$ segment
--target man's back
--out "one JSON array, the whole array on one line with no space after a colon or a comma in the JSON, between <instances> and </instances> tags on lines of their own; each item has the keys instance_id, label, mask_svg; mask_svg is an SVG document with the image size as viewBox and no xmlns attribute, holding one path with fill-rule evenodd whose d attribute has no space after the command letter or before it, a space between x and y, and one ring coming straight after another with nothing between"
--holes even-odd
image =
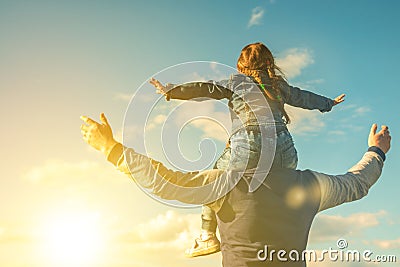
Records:
<instances>
[{"instance_id":1,"label":"man's back","mask_svg":"<svg viewBox=\"0 0 400 267\"><path fill-rule=\"evenodd\" d=\"M318 182L313 173L309 171L296 171L287 169L274 171L270 173L262 186L256 191L250 194L248 185L250 178L244 178L239 183L227 196L220 210L217 214L222 244L223 266L272 266L289 263L278 259L277 254L278 250L285 250L286 254L280 256L289 260L289 251L297 250L300 256L300 261L292 262L291 266L302 266L306 265L301 260L302 251L306 248L309 230L313 219L319 208L320 200L320 194ZM272 250L275 250L270 258Z\"/></svg>"}]
</instances>

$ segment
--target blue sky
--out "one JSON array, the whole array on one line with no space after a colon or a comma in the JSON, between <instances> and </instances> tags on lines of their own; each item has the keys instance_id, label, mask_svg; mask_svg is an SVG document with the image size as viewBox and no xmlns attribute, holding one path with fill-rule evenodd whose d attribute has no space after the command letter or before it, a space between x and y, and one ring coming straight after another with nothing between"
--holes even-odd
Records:
<instances>
[{"instance_id":1,"label":"blue sky","mask_svg":"<svg viewBox=\"0 0 400 267\"><path fill-rule=\"evenodd\" d=\"M97 118L102 111L107 114L117 136L121 137L123 120L130 98L148 78L168 67L188 61L212 61L234 67L241 48L248 43L261 41L270 48L285 71L290 84L331 97L346 93L346 101L329 113L288 109L293 119L291 129L299 155L299 167L330 173L343 173L356 162L367 148L367 134L372 123L388 124L394 140L382 176L365 199L330 210L319 216L312 229L309 246L320 250L333 245L340 236L346 238L353 249L369 248L380 254L398 254L400 246L400 213L397 205L400 167L396 164L399 157L396 139L399 130L398 115L400 110L398 105L400 77L397 73L400 54L399 21L397 17L400 5L397 1L296 1L263 1L95 1L0 1L0 95L2 120L0 198L4 203L0 208L0 261L8 266L50 266L63 258L52 258L43 251L49 235L44 229L65 217L91 223L108 246L101 264L92 259L81 259L88 266L158 266L161 262L166 266L220 266L220 254L193 260L183 259L182 252L199 230L199 209L179 209L164 205L148 197L81 140L79 116L83 114ZM204 136L215 141L215 149L204 142L203 153L211 149L217 155L225 145L217 130L204 121L192 125L182 135L182 146L189 157L196 158L199 143ZM224 121L223 110L215 101L195 107L182 107L215 115ZM147 134L150 144L159 142L158 132ZM166 112L178 103L160 104L160 109ZM160 116L152 120L158 128L166 117ZM155 157L163 161L163 155L153 146ZM154 100L154 91L150 90L143 95ZM58 231L73 231L60 225ZM332 266L326 262L317 266ZM141 140L140 132L133 132ZM355 266L369 265L361 262ZM19 251L26 251L21 258ZM132 109L140 114L140 108Z\"/></svg>"}]
</instances>

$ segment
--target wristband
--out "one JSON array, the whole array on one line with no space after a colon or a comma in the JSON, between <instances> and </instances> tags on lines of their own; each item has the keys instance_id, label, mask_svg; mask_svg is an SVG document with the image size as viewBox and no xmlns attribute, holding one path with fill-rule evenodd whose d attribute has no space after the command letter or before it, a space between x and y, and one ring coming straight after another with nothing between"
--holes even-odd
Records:
<instances>
[{"instance_id":1,"label":"wristband","mask_svg":"<svg viewBox=\"0 0 400 267\"><path fill-rule=\"evenodd\" d=\"M107 155L107 160L111 162L112 164L117 165L119 159L123 153L124 149L122 144L118 143L111 149L111 150L108 156Z\"/></svg>"},{"instance_id":2,"label":"wristband","mask_svg":"<svg viewBox=\"0 0 400 267\"><path fill-rule=\"evenodd\" d=\"M368 151L372 151L378 154L383 160L384 162L386 158L385 154L379 147L375 146L372 146L368 148Z\"/></svg>"}]
</instances>

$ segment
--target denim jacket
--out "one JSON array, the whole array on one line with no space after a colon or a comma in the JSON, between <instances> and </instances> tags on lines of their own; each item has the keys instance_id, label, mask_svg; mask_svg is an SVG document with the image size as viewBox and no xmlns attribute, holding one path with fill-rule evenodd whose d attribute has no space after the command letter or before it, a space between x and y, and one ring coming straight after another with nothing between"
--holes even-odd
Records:
<instances>
[{"instance_id":1,"label":"denim jacket","mask_svg":"<svg viewBox=\"0 0 400 267\"><path fill-rule=\"evenodd\" d=\"M210 99L228 99L228 104L232 122L232 134L244 127L266 125L270 125L285 126L282 113L279 108L280 103L270 100L262 89L257 84L252 77L241 74L232 74L229 79L220 81L192 82L179 85L172 85L167 94L167 100L173 99L202 101ZM277 81L280 89L283 102L292 106L310 110L317 109L322 112L326 112L331 110L334 104L333 100L323 96L291 86L282 78ZM266 84L267 88L271 85Z\"/></svg>"}]
</instances>

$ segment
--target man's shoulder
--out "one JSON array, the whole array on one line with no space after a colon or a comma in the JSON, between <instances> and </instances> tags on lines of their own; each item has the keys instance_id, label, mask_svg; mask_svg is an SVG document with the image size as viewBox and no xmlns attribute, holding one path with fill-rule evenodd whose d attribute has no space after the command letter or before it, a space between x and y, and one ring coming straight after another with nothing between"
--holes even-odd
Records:
<instances>
[{"instance_id":1,"label":"man's shoulder","mask_svg":"<svg viewBox=\"0 0 400 267\"><path fill-rule=\"evenodd\" d=\"M314 171L308 169L304 170L299 170L284 168L275 168L277 169L272 169L268 175L268 177L267 181L282 183L284 181L285 183L292 184L308 184L316 182L317 180L316 176Z\"/></svg>"}]
</instances>

